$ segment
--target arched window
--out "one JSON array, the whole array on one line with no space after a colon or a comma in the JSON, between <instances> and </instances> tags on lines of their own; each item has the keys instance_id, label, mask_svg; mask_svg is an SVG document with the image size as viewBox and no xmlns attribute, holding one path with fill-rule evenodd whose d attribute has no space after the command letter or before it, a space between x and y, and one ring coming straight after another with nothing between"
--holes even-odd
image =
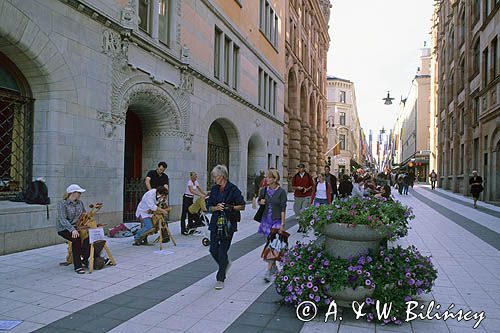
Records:
<instances>
[{"instance_id":1,"label":"arched window","mask_svg":"<svg viewBox=\"0 0 500 333\"><path fill-rule=\"evenodd\" d=\"M32 154L32 110L33 102L30 89L24 77L15 65L4 55L0 52L0 199L8 199L14 196L19 192L24 190L31 180Z\"/></svg>"}]
</instances>

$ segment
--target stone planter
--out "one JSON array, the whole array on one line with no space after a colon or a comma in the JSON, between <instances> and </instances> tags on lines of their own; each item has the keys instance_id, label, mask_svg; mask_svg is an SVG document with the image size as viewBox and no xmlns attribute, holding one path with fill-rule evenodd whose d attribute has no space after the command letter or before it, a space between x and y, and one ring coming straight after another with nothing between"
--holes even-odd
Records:
<instances>
[{"instance_id":1,"label":"stone planter","mask_svg":"<svg viewBox=\"0 0 500 333\"><path fill-rule=\"evenodd\" d=\"M328 295L333 297L333 298L338 305L342 307L351 307L353 301L358 301L359 303L364 302L367 297L372 297L374 290L373 288L358 287L354 289L350 288L349 286L338 291L334 292L327 291Z\"/></svg>"},{"instance_id":2,"label":"stone planter","mask_svg":"<svg viewBox=\"0 0 500 333\"><path fill-rule=\"evenodd\" d=\"M377 250L380 246L383 239L388 237L390 233L390 227L380 227L375 229L365 225L357 225L354 227L341 223L330 223L332 224L325 225L322 232L325 236L325 243L327 252L332 256L346 259L349 257L354 256L365 251L367 249Z\"/></svg>"}]
</instances>

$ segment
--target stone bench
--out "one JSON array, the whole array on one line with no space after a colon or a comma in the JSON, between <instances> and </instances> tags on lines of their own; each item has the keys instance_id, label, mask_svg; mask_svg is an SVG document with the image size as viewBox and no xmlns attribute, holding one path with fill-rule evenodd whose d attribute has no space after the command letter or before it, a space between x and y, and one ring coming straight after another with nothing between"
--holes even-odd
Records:
<instances>
[{"instance_id":1,"label":"stone bench","mask_svg":"<svg viewBox=\"0 0 500 333\"><path fill-rule=\"evenodd\" d=\"M62 243L66 241L56 233L56 204L49 205L49 219L47 219L47 207L44 205L31 205L21 202L0 201L0 255L12 253Z\"/></svg>"}]
</instances>

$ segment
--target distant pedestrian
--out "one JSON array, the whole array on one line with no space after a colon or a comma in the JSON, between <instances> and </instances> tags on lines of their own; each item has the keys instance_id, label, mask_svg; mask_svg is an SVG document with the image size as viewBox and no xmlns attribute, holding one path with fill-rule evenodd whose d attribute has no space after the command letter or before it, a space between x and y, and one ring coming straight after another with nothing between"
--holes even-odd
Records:
<instances>
[{"instance_id":1,"label":"distant pedestrian","mask_svg":"<svg viewBox=\"0 0 500 333\"><path fill-rule=\"evenodd\" d=\"M325 177L323 173L319 173L317 177L317 182L314 184L311 197L311 204L318 206L321 205L331 204L332 200L332 192L330 183L325 181Z\"/></svg>"},{"instance_id":2,"label":"distant pedestrian","mask_svg":"<svg viewBox=\"0 0 500 333\"><path fill-rule=\"evenodd\" d=\"M263 234L267 237L270 234L272 229L279 229L279 232L283 232L285 227L285 217L287 201L287 192L279 185L280 177L279 172L274 169L268 171L267 176L267 187L262 189L259 195L259 200L258 204L265 206L263 215L257 232ZM263 254L263 258L268 264L267 270L264 279L268 282L270 282L273 274L276 270L276 259L271 251L267 251Z\"/></svg>"},{"instance_id":3,"label":"distant pedestrian","mask_svg":"<svg viewBox=\"0 0 500 333\"><path fill-rule=\"evenodd\" d=\"M211 174L216 184L211 189L209 197L207 202L209 209L212 214L209 226L210 234L210 253L218 265L218 271L216 277L217 282L214 289L219 290L224 288L224 282L231 263L228 257L228 251L230 247L234 232L237 231L237 224L241 219L240 211L245 210L245 201L239 188L228 180L228 171L226 166L222 165L218 165L213 168Z\"/></svg>"},{"instance_id":4,"label":"distant pedestrian","mask_svg":"<svg viewBox=\"0 0 500 333\"><path fill-rule=\"evenodd\" d=\"M77 229L77 224L81 217L85 212L84 203L80 200L81 194L86 191L77 184L72 184L66 188L66 193L62 200L57 203L57 231L60 236L71 242L74 268L76 273L80 274L84 274L85 272L83 265L88 266L88 261L90 253L89 237L82 241L79 231Z\"/></svg>"},{"instance_id":5,"label":"distant pedestrian","mask_svg":"<svg viewBox=\"0 0 500 333\"><path fill-rule=\"evenodd\" d=\"M429 177L431 184L431 188L432 190L435 189L436 184L437 180L437 174L434 170L434 168L430 174L429 173Z\"/></svg>"},{"instance_id":6,"label":"distant pedestrian","mask_svg":"<svg viewBox=\"0 0 500 333\"><path fill-rule=\"evenodd\" d=\"M397 181L398 189L399 194L402 195L403 193L404 186L404 182L405 174L402 172L400 172L397 177Z\"/></svg>"},{"instance_id":7,"label":"distant pedestrian","mask_svg":"<svg viewBox=\"0 0 500 333\"><path fill-rule=\"evenodd\" d=\"M261 184L263 181L265 177L265 174L263 170L261 170L259 176L258 175L255 179L254 186L254 197L258 197L260 189L261 189Z\"/></svg>"},{"instance_id":8,"label":"distant pedestrian","mask_svg":"<svg viewBox=\"0 0 500 333\"><path fill-rule=\"evenodd\" d=\"M305 171L305 165L301 162L298 166L298 172L292 179L292 187L294 191L294 211L297 218L303 210L307 208L310 204L311 196L311 191L314 183L312 178L310 174ZM299 228L298 232L303 232L302 228Z\"/></svg>"},{"instance_id":9,"label":"distant pedestrian","mask_svg":"<svg viewBox=\"0 0 500 333\"><path fill-rule=\"evenodd\" d=\"M325 181L330 184L332 199L338 196L337 182L337 178L332 174L330 172L330 168L327 164L324 168L325 174Z\"/></svg>"},{"instance_id":10,"label":"distant pedestrian","mask_svg":"<svg viewBox=\"0 0 500 333\"><path fill-rule=\"evenodd\" d=\"M356 183L353 186L352 193L352 197L363 198L366 194L364 187L364 179L362 176L358 176Z\"/></svg>"},{"instance_id":11,"label":"distant pedestrian","mask_svg":"<svg viewBox=\"0 0 500 333\"><path fill-rule=\"evenodd\" d=\"M474 208L477 208L477 202L481 193L484 189L483 185L482 184L483 182L482 177L478 176L478 174L476 170L472 171L473 176L469 179L469 185L471 186L470 190L474 201Z\"/></svg>"},{"instance_id":12,"label":"distant pedestrian","mask_svg":"<svg viewBox=\"0 0 500 333\"><path fill-rule=\"evenodd\" d=\"M412 184L412 176L408 173L407 172L404 176L403 181L403 193L404 195L408 195L409 186Z\"/></svg>"},{"instance_id":13,"label":"distant pedestrian","mask_svg":"<svg viewBox=\"0 0 500 333\"><path fill-rule=\"evenodd\" d=\"M345 198L349 197L352 193L353 187L353 185L349 178L348 174L343 174L338 189L338 194L339 198Z\"/></svg>"}]
</instances>

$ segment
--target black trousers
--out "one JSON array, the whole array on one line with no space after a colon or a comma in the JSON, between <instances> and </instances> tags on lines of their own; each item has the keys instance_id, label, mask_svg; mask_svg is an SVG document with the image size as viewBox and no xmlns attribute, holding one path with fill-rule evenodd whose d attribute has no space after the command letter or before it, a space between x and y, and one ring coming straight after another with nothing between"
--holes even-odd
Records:
<instances>
[{"instance_id":1,"label":"black trousers","mask_svg":"<svg viewBox=\"0 0 500 333\"><path fill-rule=\"evenodd\" d=\"M185 220L187 215L188 219L188 226L192 226L194 221L191 215L188 211L188 207L192 204L193 204L193 197L188 197L190 196L183 195L183 202L181 216L181 232L185 232L186 231L186 227Z\"/></svg>"},{"instance_id":2,"label":"black trousers","mask_svg":"<svg viewBox=\"0 0 500 333\"><path fill-rule=\"evenodd\" d=\"M219 267L216 277L217 281L224 281L226 277L226 268L229 261L228 258L228 251L230 247L232 239L234 233L232 233L229 239L222 240L218 239L216 230L210 232L210 252L212 256L218 265Z\"/></svg>"},{"instance_id":3,"label":"black trousers","mask_svg":"<svg viewBox=\"0 0 500 333\"><path fill-rule=\"evenodd\" d=\"M82 261L81 257L83 256L83 260L87 263L90 255L90 246L88 237L82 242L81 237L72 238L71 233L67 230L63 230L65 231L58 232L59 235L72 243L72 252L74 267L75 270L82 267Z\"/></svg>"}]
</instances>

